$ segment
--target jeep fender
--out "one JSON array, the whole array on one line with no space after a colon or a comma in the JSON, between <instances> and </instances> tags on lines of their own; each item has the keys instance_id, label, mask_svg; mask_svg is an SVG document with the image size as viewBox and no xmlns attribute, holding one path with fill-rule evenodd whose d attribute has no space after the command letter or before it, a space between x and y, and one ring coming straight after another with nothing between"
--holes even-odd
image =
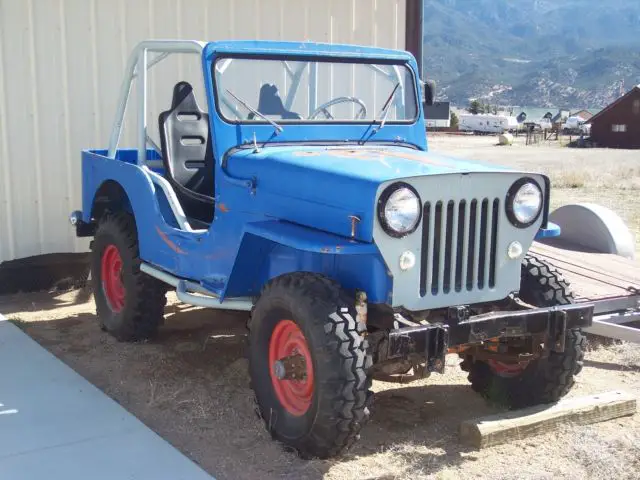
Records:
<instances>
[{"instance_id":1,"label":"jeep fender","mask_svg":"<svg viewBox=\"0 0 640 480\"><path fill-rule=\"evenodd\" d=\"M246 224L223 295L223 297L245 296L257 296L268 281L283 274L298 271L304 271L322 274L337 281L348 290L364 290L373 304L387 302L391 289L392 279L377 247L374 243L365 243L291 223L273 220L268 220Z\"/></svg>"}]
</instances>

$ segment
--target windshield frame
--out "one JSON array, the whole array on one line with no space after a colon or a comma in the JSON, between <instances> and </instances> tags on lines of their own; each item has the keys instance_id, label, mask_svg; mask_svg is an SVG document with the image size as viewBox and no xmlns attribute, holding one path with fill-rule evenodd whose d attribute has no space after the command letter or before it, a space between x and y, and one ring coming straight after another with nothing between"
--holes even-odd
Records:
<instances>
[{"instance_id":1,"label":"windshield frame","mask_svg":"<svg viewBox=\"0 0 640 480\"><path fill-rule=\"evenodd\" d=\"M401 120L386 120L385 125L414 125L420 120L420 110L421 106L419 100L420 96L417 87L416 74L409 61L400 59L392 59L344 56L308 55L274 54L259 54L227 52L216 55L210 70L215 109L218 116L225 123L232 125L242 125L246 126L261 125L269 125L269 122L262 120L232 119L223 113L220 107L222 101L219 87L216 82L216 67L219 63L229 59L272 60L285 62L289 61L339 63L377 65L394 65L406 68L410 73L415 109L415 114L413 118ZM349 126L356 125L366 125L379 124L378 112L375 112L375 117L361 120L347 120L343 119L337 120L322 119L318 120L308 119L277 119L277 124L290 126L303 125L345 125ZM405 84L404 89L409 87Z\"/></svg>"}]
</instances>

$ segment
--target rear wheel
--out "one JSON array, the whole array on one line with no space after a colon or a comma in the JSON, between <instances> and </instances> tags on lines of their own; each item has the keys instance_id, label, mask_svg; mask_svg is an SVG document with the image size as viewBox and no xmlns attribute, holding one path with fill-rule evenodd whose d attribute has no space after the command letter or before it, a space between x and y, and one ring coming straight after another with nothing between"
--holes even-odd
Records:
<instances>
[{"instance_id":1,"label":"rear wheel","mask_svg":"<svg viewBox=\"0 0 640 480\"><path fill-rule=\"evenodd\" d=\"M353 302L345 301L338 284L322 276L308 273L293 273L274 279L265 288L255 307L249 325L249 356L251 380L261 415L268 430L274 438L295 449L305 458L334 456L353 443L369 416L368 391L371 382L368 372L372 361L366 350L366 343L361 336L364 326L356 323Z\"/></svg>"},{"instance_id":2,"label":"rear wheel","mask_svg":"<svg viewBox=\"0 0 640 480\"><path fill-rule=\"evenodd\" d=\"M566 331L564 352L549 352L547 356L523 363L503 362L493 360L479 361L467 356L461 367L469 372L469 379L473 389L492 401L504 405L517 408L542 403L550 403L558 400L570 390L574 383L574 376L582 371L585 345L585 338L579 328ZM527 255L523 261L520 298L527 303L540 307L568 304L574 302L568 284L554 267L532 255Z\"/></svg>"},{"instance_id":3,"label":"rear wheel","mask_svg":"<svg viewBox=\"0 0 640 480\"><path fill-rule=\"evenodd\" d=\"M92 257L91 261L93 289L97 312L102 328L121 341L133 341L147 339L155 335L163 319L163 313L166 302L166 289L163 283L141 272L136 229L133 217L125 212L105 215L99 223L92 246Z\"/></svg>"}]
</instances>

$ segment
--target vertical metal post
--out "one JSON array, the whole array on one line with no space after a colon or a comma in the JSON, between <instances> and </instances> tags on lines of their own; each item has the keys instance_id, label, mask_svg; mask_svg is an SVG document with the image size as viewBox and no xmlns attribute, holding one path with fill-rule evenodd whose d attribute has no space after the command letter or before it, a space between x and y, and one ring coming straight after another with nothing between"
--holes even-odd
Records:
<instances>
[{"instance_id":1,"label":"vertical metal post","mask_svg":"<svg viewBox=\"0 0 640 480\"><path fill-rule=\"evenodd\" d=\"M444 276L445 272L445 265L446 259L445 254L447 250L446 245L446 234L449 227L448 222L448 203L444 201L441 202L440 229L440 233L439 252L437 252L439 256L438 283L437 285L438 293L448 293L444 291L445 280Z\"/></svg>"},{"instance_id":2,"label":"vertical metal post","mask_svg":"<svg viewBox=\"0 0 640 480\"><path fill-rule=\"evenodd\" d=\"M480 246L481 224L481 218L482 202L476 200L476 211L475 224L474 245L473 266L472 264L473 272L472 278L473 283L472 288L474 290L478 288L479 280L479 264L480 252L479 254Z\"/></svg>"},{"instance_id":3,"label":"vertical metal post","mask_svg":"<svg viewBox=\"0 0 640 480\"><path fill-rule=\"evenodd\" d=\"M451 291L456 291L457 254L459 241L458 231L459 221L459 209L460 202L454 202L453 211L453 216L452 223L453 221L451 238L452 240L452 249L451 254L449 286Z\"/></svg>"},{"instance_id":4,"label":"vertical metal post","mask_svg":"<svg viewBox=\"0 0 640 480\"><path fill-rule=\"evenodd\" d=\"M462 247L462 255L461 286L461 290L464 290L467 282L469 265L468 264L469 239L470 215L471 202L464 199L460 201L464 201L464 206L462 214L462 224L463 228L462 235L463 240Z\"/></svg>"},{"instance_id":5,"label":"vertical metal post","mask_svg":"<svg viewBox=\"0 0 640 480\"><path fill-rule=\"evenodd\" d=\"M419 75L424 79L423 64L423 30L424 2L421 0L407 0L406 6L405 33L405 49L414 55L417 63Z\"/></svg>"},{"instance_id":6,"label":"vertical metal post","mask_svg":"<svg viewBox=\"0 0 640 480\"><path fill-rule=\"evenodd\" d=\"M108 158L115 158L116 153L121 135L124 118L131 90L132 83L131 79L133 78L136 64L136 56L132 55L128 61L123 80L121 86L120 93L117 105L115 118L109 142Z\"/></svg>"},{"instance_id":7,"label":"vertical metal post","mask_svg":"<svg viewBox=\"0 0 640 480\"><path fill-rule=\"evenodd\" d=\"M427 278L426 283L426 295L432 295L433 275L433 268L436 254L438 253L434 252L435 220L435 214L437 202L432 202L429 208L432 209L429 214L428 233L428 244L427 249L429 261L428 262Z\"/></svg>"},{"instance_id":8,"label":"vertical metal post","mask_svg":"<svg viewBox=\"0 0 640 480\"><path fill-rule=\"evenodd\" d=\"M146 163L146 143L147 111L146 107L147 103L147 49L143 48L138 56L137 69L138 93L138 150L137 165L143 165Z\"/></svg>"},{"instance_id":9,"label":"vertical metal post","mask_svg":"<svg viewBox=\"0 0 640 480\"><path fill-rule=\"evenodd\" d=\"M489 281L491 265L491 243L493 228L493 202L489 200L487 202L487 208L485 246L486 251L485 256L484 275L482 280L484 289L489 289Z\"/></svg>"},{"instance_id":10,"label":"vertical metal post","mask_svg":"<svg viewBox=\"0 0 640 480\"><path fill-rule=\"evenodd\" d=\"M317 73L318 63L316 62L311 62L310 69L310 77L309 100L309 114L313 113L317 107L317 85L318 77Z\"/></svg>"}]
</instances>

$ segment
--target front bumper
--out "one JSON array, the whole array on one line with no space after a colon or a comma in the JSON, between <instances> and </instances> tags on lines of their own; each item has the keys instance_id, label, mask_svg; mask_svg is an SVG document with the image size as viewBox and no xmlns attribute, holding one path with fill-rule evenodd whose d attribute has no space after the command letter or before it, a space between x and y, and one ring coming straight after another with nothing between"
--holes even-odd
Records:
<instances>
[{"instance_id":1,"label":"front bumper","mask_svg":"<svg viewBox=\"0 0 640 480\"><path fill-rule=\"evenodd\" d=\"M560 352L564 351L565 337L567 329L584 328L592 326L594 306L590 304L573 304L567 305L511 311L500 311L466 317L464 308L451 308L446 323L440 323L400 328L388 332L386 359L404 358L412 354L425 355L428 370L442 373L445 364L444 359L450 347L471 344L480 344L489 339L534 336L543 336L545 350Z\"/></svg>"}]
</instances>

